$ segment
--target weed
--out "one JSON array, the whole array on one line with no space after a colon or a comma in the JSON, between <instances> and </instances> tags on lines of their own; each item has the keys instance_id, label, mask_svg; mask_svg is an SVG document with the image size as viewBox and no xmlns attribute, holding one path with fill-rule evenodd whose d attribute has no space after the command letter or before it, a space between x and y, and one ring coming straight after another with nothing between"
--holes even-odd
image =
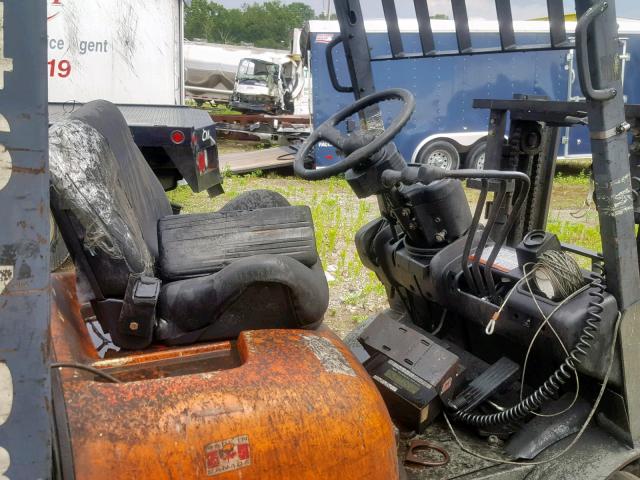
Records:
<instances>
[{"instance_id":1,"label":"weed","mask_svg":"<svg viewBox=\"0 0 640 480\"><path fill-rule=\"evenodd\" d=\"M572 185L581 186L588 186L591 178L590 173L588 169L581 169L578 173L568 174L564 173L561 171L557 171L554 181L554 186Z\"/></svg>"},{"instance_id":2,"label":"weed","mask_svg":"<svg viewBox=\"0 0 640 480\"><path fill-rule=\"evenodd\" d=\"M222 175L223 179L228 179L232 177L233 173L229 164L225 164L225 165L222 171Z\"/></svg>"}]
</instances>

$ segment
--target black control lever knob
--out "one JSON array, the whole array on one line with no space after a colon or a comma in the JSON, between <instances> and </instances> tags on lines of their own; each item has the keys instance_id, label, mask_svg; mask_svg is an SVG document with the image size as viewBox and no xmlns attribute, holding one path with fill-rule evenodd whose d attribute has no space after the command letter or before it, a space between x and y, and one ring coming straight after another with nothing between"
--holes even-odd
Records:
<instances>
[{"instance_id":1,"label":"black control lever knob","mask_svg":"<svg viewBox=\"0 0 640 480\"><path fill-rule=\"evenodd\" d=\"M438 180L445 179L448 175L448 171L442 168L424 165L418 167L414 166L408 166L399 171L395 170L385 170L382 174L382 180L384 187L391 188L401 183L406 185L410 185L418 183L422 183L426 185Z\"/></svg>"}]
</instances>

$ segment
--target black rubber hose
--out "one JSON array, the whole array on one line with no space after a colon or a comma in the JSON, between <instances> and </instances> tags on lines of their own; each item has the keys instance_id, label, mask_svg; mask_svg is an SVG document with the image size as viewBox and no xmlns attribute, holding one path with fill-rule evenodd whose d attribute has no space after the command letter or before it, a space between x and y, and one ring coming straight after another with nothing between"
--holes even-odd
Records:
<instances>
[{"instance_id":1,"label":"black rubber hose","mask_svg":"<svg viewBox=\"0 0 640 480\"><path fill-rule=\"evenodd\" d=\"M97 368L88 365L72 362L64 362L60 363L52 363L49 367L53 369L60 368L64 368L81 370L89 372L95 375L103 378L113 383L122 383L122 381L107 373Z\"/></svg>"},{"instance_id":2,"label":"black rubber hose","mask_svg":"<svg viewBox=\"0 0 640 480\"><path fill-rule=\"evenodd\" d=\"M602 319L600 315L604 309L602 305L605 298L603 294L605 288L601 274L593 272L591 278L589 294L592 298L587 309L587 318L586 323L578 340L561 366L533 393L517 404L501 412L493 414L476 414L464 412L455 412L454 418L470 425L480 427L510 423L524 418L550 400L557 394L562 386L573 378L576 369L591 348L594 339L599 330Z\"/></svg>"}]
</instances>

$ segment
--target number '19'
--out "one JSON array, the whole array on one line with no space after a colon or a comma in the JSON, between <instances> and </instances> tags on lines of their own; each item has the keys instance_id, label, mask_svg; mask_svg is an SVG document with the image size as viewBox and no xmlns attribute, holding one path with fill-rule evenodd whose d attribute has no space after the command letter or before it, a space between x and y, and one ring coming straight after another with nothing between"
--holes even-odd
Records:
<instances>
[{"instance_id":1,"label":"number '19'","mask_svg":"<svg viewBox=\"0 0 640 480\"><path fill-rule=\"evenodd\" d=\"M66 78L70 75L71 71L71 65L68 60L64 60L58 61L53 59L48 62L49 70L49 77L57 76L61 78Z\"/></svg>"}]
</instances>

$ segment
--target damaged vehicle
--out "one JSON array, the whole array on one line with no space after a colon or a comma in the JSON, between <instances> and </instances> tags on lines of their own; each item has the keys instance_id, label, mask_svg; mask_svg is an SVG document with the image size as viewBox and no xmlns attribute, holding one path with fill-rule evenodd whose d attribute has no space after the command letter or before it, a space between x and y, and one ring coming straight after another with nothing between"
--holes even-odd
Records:
<instances>
[{"instance_id":1,"label":"damaged vehicle","mask_svg":"<svg viewBox=\"0 0 640 480\"><path fill-rule=\"evenodd\" d=\"M229 106L234 109L245 113L290 114L294 113L295 107L294 100L298 95L304 81L304 75L301 71L302 67L299 63L292 61L289 55L282 58L274 58L270 61L262 58L245 58L240 61Z\"/></svg>"}]
</instances>

